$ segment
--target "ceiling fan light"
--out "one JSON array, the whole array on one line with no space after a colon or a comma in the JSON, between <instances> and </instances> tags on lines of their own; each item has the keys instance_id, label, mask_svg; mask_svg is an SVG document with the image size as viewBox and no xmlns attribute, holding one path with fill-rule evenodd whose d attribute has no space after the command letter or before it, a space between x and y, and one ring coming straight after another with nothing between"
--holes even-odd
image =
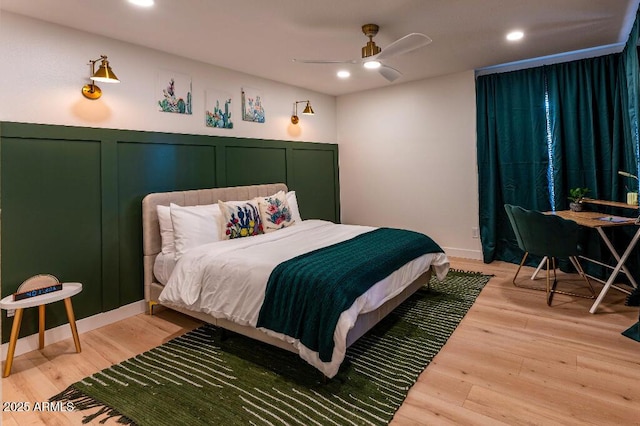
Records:
<instances>
[{"instance_id":1,"label":"ceiling fan light","mask_svg":"<svg viewBox=\"0 0 640 426\"><path fill-rule=\"evenodd\" d=\"M368 69L375 69L380 68L381 64L379 61L378 61L372 60L374 61L368 61L364 62L363 66Z\"/></svg>"}]
</instances>

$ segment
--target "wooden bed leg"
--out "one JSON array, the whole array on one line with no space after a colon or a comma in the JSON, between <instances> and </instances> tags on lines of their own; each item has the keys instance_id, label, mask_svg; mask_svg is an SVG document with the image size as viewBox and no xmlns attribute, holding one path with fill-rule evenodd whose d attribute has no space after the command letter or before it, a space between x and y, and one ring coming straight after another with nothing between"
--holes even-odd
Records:
<instances>
[{"instance_id":1,"label":"wooden bed leg","mask_svg":"<svg viewBox=\"0 0 640 426\"><path fill-rule=\"evenodd\" d=\"M153 316L153 307L158 304L157 302L153 301L149 301L148 304L148 311L149 315Z\"/></svg>"}]
</instances>

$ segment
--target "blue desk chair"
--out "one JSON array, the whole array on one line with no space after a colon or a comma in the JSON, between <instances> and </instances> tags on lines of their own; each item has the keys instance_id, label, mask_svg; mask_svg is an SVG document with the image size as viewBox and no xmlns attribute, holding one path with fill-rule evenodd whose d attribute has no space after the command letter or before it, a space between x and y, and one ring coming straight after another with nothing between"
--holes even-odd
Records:
<instances>
[{"instance_id":1,"label":"blue desk chair","mask_svg":"<svg viewBox=\"0 0 640 426\"><path fill-rule=\"evenodd\" d=\"M547 295L547 305L551 306L553 294L558 293L591 299L595 298L595 292L587 276L579 263L578 257L580 253L579 238L579 226L576 222L553 215L549 215L536 211L527 210L521 207L505 204L505 209L513 229L519 248L525 252L517 271L512 281L516 287L545 291ZM592 295L586 295L557 290L556 259L569 259L576 269L579 275L583 277L589 288ZM546 287L542 288L517 284L516 279L529 254L535 255L546 258ZM550 282L550 269L553 269L554 278L553 283Z\"/></svg>"}]
</instances>

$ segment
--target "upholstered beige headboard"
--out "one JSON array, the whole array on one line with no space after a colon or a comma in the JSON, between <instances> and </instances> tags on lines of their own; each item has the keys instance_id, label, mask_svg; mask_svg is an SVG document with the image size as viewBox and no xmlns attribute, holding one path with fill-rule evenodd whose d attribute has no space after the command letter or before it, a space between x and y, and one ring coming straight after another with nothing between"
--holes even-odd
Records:
<instances>
[{"instance_id":1,"label":"upholstered beige headboard","mask_svg":"<svg viewBox=\"0 0 640 426\"><path fill-rule=\"evenodd\" d=\"M187 206L213 204L221 201L247 200L255 197L272 195L281 190L287 192L287 186L282 183L273 184L217 188L159 193L153 193L146 196L142 201L144 280L145 301L155 301L161 288L154 276L153 269L155 258L161 250L161 239L157 211L157 205L168 205L172 203L182 206Z\"/></svg>"}]
</instances>

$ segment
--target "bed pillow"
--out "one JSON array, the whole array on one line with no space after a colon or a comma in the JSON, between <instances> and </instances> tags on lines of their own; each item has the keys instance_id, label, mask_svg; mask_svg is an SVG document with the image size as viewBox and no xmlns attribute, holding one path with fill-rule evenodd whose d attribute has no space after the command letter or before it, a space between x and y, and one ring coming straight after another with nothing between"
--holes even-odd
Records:
<instances>
[{"instance_id":1,"label":"bed pillow","mask_svg":"<svg viewBox=\"0 0 640 426\"><path fill-rule=\"evenodd\" d=\"M260 216L258 203L252 200L244 202L229 202L217 201L222 215L220 234L222 239L232 239L258 235L264 233L263 226Z\"/></svg>"},{"instance_id":2,"label":"bed pillow","mask_svg":"<svg viewBox=\"0 0 640 426\"><path fill-rule=\"evenodd\" d=\"M160 232L161 236L162 246L161 252L164 254L175 254L174 231L169 206L157 205L157 212L159 223Z\"/></svg>"},{"instance_id":3,"label":"bed pillow","mask_svg":"<svg viewBox=\"0 0 640 426\"><path fill-rule=\"evenodd\" d=\"M284 191L280 191L272 196L264 197L260 197L256 198L260 209L260 214L265 233L271 232L288 226L294 223L292 216L290 207L287 201L286 195Z\"/></svg>"},{"instance_id":4,"label":"bed pillow","mask_svg":"<svg viewBox=\"0 0 640 426\"><path fill-rule=\"evenodd\" d=\"M293 220L298 223L302 221L299 211L296 194L295 191L290 191L286 193L286 198L289 205L291 211L291 215Z\"/></svg>"},{"instance_id":5,"label":"bed pillow","mask_svg":"<svg viewBox=\"0 0 640 426\"><path fill-rule=\"evenodd\" d=\"M178 259L190 249L205 244L220 241L219 223L222 217L218 204L184 207L171 203L170 208L171 218L174 232L175 258Z\"/></svg>"}]
</instances>

